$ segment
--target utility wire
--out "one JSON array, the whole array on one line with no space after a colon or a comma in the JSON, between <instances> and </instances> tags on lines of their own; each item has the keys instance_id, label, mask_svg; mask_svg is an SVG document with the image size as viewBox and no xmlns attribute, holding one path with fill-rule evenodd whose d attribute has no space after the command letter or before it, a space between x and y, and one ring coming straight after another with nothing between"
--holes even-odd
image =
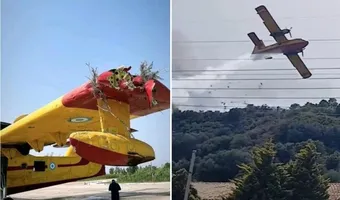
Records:
<instances>
[{"instance_id":1,"label":"utility wire","mask_svg":"<svg viewBox=\"0 0 340 200\"><path fill-rule=\"evenodd\" d=\"M270 81L287 80L324 80L340 80L340 77L320 77L318 78L311 78L307 79L297 78L250 78L246 79L236 78L232 78L216 79L218 78L210 79L198 79L180 78L172 78L172 80L181 81L253 81L257 80L262 81L266 80Z\"/></svg>"},{"instance_id":2,"label":"utility wire","mask_svg":"<svg viewBox=\"0 0 340 200\"><path fill-rule=\"evenodd\" d=\"M273 69L267 68L268 69L263 68L260 68L256 69L224 69L220 70L206 69L196 69L178 70L172 70L172 72L209 72L207 71L214 72L231 71L287 71L292 70L296 71L296 69L294 68L271 68ZM309 68L309 70L340 70L340 67L334 67L332 68Z\"/></svg>"},{"instance_id":3,"label":"utility wire","mask_svg":"<svg viewBox=\"0 0 340 200\"><path fill-rule=\"evenodd\" d=\"M328 99L332 98L339 99L340 97L260 97L242 96L236 97L238 96L229 97L215 96L217 97L205 96L195 96L197 97L191 96L172 96L172 98L178 98L195 99L276 99L280 100L295 99Z\"/></svg>"},{"instance_id":4,"label":"utility wire","mask_svg":"<svg viewBox=\"0 0 340 200\"><path fill-rule=\"evenodd\" d=\"M209 105L198 105L182 104L173 104L177 107L196 107L211 108L235 108L235 106L225 106ZM246 107L246 106L247 105L243 106Z\"/></svg>"},{"instance_id":5,"label":"utility wire","mask_svg":"<svg viewBox=\"0 0 340 200\"><path fill-rule=\"evenodd\" d=\"M289 73L275 73L259 74L253 73L254 74L245 73L239 73L235 74L231 73L213 73L205 74L195 73L185 72L187 73L183 73L180 75L195 76L195 75L204 76L214 75L215 76L220 75L237 76L292 76L297 74ZM336 73L337 72L333 73L317 73L317 75L340 75L340 72ZM176 73L178 73L177 71Z\"/></svg>"},{"instance_id":6,"label":"utility wire","mask_svg":"<svg viewBox=\"0 0 340 200\"><path fill-rule=\"evenodd\" d=\"M173 104L177 107L196 107L211 108L239 108L241 107L239 106L231 106L215 105L201 105L185 104ZM287 106L283 107L279 106L277 107L284 108L290 108ZM244 105L245 106L240 108L245 108L248 105ZM268 106L271 107L273 106ZM259 107L261 107L260 105Z\"/></svg>"},{"instance_id":7,"label":"utility wire","mask_svg":"<svg viewBox=\"0 0 340 200\"><path fill-rule=\"evenodd\" d=\"M206 87L200 88L183 88L179 87L181 88L172 88L172 90L336 90L340 89L340 87L323 87L315 88L317 87L301 88L225 88L227 87L221 88L217 88L209 87L211 88Z\"/></svg>"},{"instance_id":8,"label":"utility wire","mask_svg":"<svg viewBox=\"0 0 340 200\"><path fill-rule=\"evenodd\" d=\"M326 16L304 16L296 17L298 16L290 17L275 17L275 20L279 20L277 21L284 20L290 20L288 19L300 20L321 19L325 19L329 20L335 18L333 19L338 19L340 15L330 15ZM230 22L243 22L247 21L250 22L259 20L259 18L257 17L250 17L248 18L229 19L218 19L220 20L215 19L214 22L219 22L223 23ZM198 24L207 23L211 23L211 20L189 20L184 22L189 24L193 24L200 23Z\"/></svg>"},{"instance_id":9,"label":"utility wire","mask_svg":"<svg viewBox=\"0 0 340 200\"><path fill-rule=\"evenodd\" d=\"M253 42L250 39L248 40L214 40L216 41L210 40L194 40L188 41L190 40L184 41L172 41L172 43L179 44L186 44L203 43L246 43ZM306 41L313 42L340 42L340 38L330 38L326 39L309 39ZM275 40L263 40L263 42L275 42Z\"/></svg>"},{"instance_id":10,"label":"utility wire","mask_svg":"<svg viewBox=\"0 0 340 200\"><path fill-rule=\"evenodd\" d=\"M172 58L172 60L189 61L226 61L231 60L229 61L236 60L254 60L254 59L249 58L245 59L235 58ZM304 60L340 60L340 57L309 57L305 58L303 57ZM273 58L269 60L289 60L286 58ZM267 61L266 59L262 59L260 60L256 60L257 61Z\"/></svg>"}]
</instances>

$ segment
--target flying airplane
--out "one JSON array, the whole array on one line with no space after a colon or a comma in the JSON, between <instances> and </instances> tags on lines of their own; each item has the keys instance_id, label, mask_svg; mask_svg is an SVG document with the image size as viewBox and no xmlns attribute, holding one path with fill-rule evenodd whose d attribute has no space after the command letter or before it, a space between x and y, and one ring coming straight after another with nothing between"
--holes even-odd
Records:
<instances>
[{"instance_id":1,"label":"flying airplane","mask_svg":"<svg viewBox=\"0 0 340 200\"><path fill-rule=\"evenodd\" d=\"M253 32L248 33L248 36L254 44L255 46L252 53L254 56L254 61L263 58L268 59L272 59L272 56L266 56L269 54L284 54L290 61L304 79L306 79L312 76L311 72L308 69L304 63L299 56L298 53L302 53L303 57L303 51L309 42L301 38L288 40L285 35L289 33L291 37L291 29L281 29L275 21L265 6L261 5L255 9L263 21L264 24L269 31L271 36L274 38L277 43L266 46L263 41L259 39L255 33Z\"/></svg>"},{"instance_id":2,"label":"flying airplane","mask_svg":"<svg viewBox=\"0 0 340 200\"><path fill-rule=\"evenodd\" d=\"M105 165L118 166L135 166L155 159L154 149L148 144L133 137L131 133L136 131L130 127L130 120L145 116L149 114L168 109L170 105L170 93L169 89L149 73L144 71L141 75L132 75L128 72L132 67L122 67L110 70L98 75L94 72L93 79L37 110L27 115L20 115L12 124L1 121L1 131L0 135L1 147L1 199L11 199L7 195L87 178L105 175ZM67 151L64 156L34 156L29 153L32 148L39 153L48 145L56 147L68 147Z\"/></svg>"}]
</instances>

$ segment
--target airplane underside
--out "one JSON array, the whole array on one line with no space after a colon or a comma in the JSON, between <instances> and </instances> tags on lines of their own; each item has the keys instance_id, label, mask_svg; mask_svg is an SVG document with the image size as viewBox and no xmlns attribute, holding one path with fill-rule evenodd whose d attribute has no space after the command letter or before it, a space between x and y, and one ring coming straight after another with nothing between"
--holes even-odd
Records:
<instances>
[{"instance_id":1,"label":"airplane underside","mask_svg":"<svg viewBox=\"0 0 340 200\"><path fill-rule=\"evenodd\" d=\"M254 61L261 60L265 60L272 59L274 55L273 54L263 53L256 53L258 54L253 54L251 55L251 59Z\"/></svg>"}]
</instances>

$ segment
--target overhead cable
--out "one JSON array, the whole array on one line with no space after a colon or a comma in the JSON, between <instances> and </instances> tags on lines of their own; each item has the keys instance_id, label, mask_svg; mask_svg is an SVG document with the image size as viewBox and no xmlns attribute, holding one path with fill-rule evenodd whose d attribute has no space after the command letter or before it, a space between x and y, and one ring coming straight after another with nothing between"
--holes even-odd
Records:
<instances>
[{"instance_id":1,"label":"overhead cable","mask_svg":"<svg viewBox=\"0 0 340 200\"><path fill-rule=\"evenodd\" d=\"M174 80L177 81L274 81L293 80L309 81L316 80L340 80L340 77L320 77L305 79L300 78L296 77L298 78L235 78L222 78L224 79L213 78L207 79L209 78L204 79L200 79L180 78L172 78L173 82Z\"/></svg>"},{"instance_id":2,"label":"overhead cable","mask_svg":"<svg viewBox=\"0 0 340 200\"><path fill-rule=\"evenodd\" d=\"M172 70L172 72L208 72L206 71L214 72L231 71L288 71L292 70L296 71L296 69L292 67L288 68L262 68L240 69L194 69L176 70ZM319 68L307 68L312 71L315 70L339 70L340 68L340 67L331 67L333 68L326 67L322 68L318 67Z\"/></svg>"},{"instance_id":3,"label":"overhead cable","mask_svg":"<svg viewBox=\"0 0 340 200\"><path fill-rule=\"evenodd\" d=\"M276 97L278 96L268 97L270 96L265 97L245 96L235 96L231 97L223 96L186 96L172 96L172 98L176 98L193 99L272 99L279 100L296 99L303 99L307 100L314 99L328 99L332 98L339 99L340 97L292 97Z\"/></svg>"},{"instance_id":4,"label":"overhead cable","mask_svg":"<svg viewBox=\"0 0 340 200\"><path fill-rule=\"evenodd\" d=\"M218 88L210 87L195 88L185 87L185 88L180 87L174 88L173 86L172 90L336 90L340 89L340 87L313 87L295 88L259 88L260 87L254 88L232 88L228 87Z\"/></svg>"},{"instance_id":5,"label":"overhead cable","mask_svg":"<svg viewBox=\"0 0 340 200\"><path fill-rule=\"evenodd\" d=\"M172 41L172 43L179 44L186 44L203 43L246 43L253 42L250 40L196 40L178 41L174 40L176 41ZM319 38L320 39L314 38L316 39L307 39L307 41L312 42L340 42L340 38L323 38L325 39ZM275 40L261 40L264 42L275 42Z\"/></svg>"}]
</instances>

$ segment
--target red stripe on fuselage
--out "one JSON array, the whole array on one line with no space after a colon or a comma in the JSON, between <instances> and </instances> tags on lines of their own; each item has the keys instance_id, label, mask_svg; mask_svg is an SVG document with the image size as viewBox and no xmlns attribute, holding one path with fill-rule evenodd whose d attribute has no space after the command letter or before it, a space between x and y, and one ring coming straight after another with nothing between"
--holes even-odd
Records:
<instances>
[{"instance_id":1,"label":"red stripe on fuselage","mask_svg":"<svg viewBox=\"0 0 340 200\"><path fill-rule=\"evenodd\" d=\"M68 167L79 166L86 165L90 162L89 161L83 158L81 158L81 159L78 163L72 164L62 164L56 166L58 167ZM7 171L24 170L31 170L35 167L33 166L28 166L25 168L20 167L22 166L9 166L7 169ZM45 168L47 168L47 165L45 165Z\"/></svg>"}]
</instances>

